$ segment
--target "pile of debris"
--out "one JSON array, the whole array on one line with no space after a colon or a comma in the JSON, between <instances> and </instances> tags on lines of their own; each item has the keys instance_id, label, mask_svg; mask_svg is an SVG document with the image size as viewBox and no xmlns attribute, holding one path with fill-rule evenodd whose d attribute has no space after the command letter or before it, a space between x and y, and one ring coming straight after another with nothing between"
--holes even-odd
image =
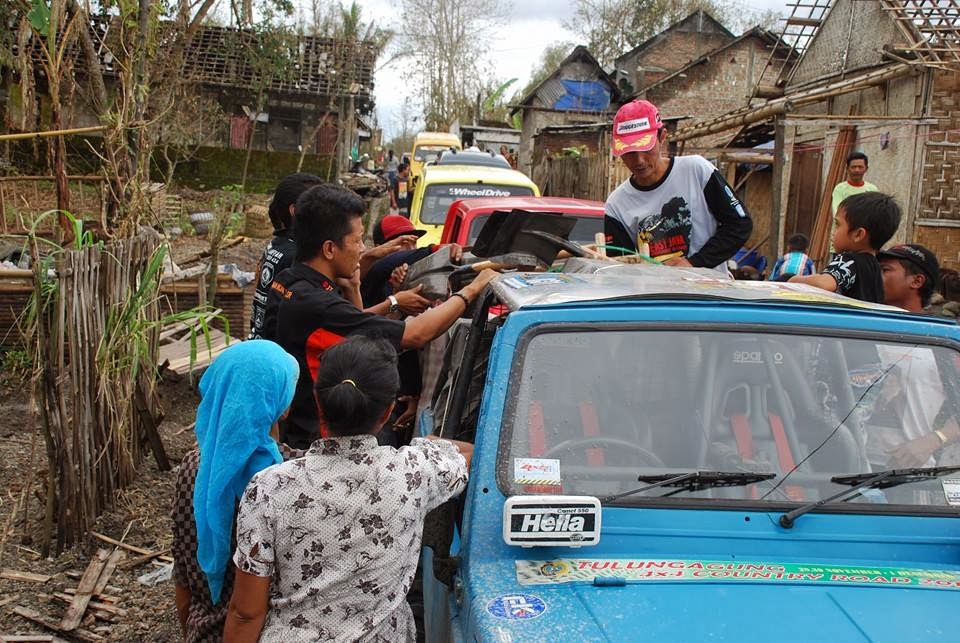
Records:
<instances>
[{"instance_id":1,"label":"pile of debris","mask_svg":"<svg viewBox=\"0 0 960 643\"><path fill-rule=\"evenodd\" d=\"M111 639L111 626L127 614L126 610L119 605L121 590L108 584L115 570L131 569L152 561L158 565L157 569L141 576L138 580L143 584L151 584L153 577L162 573L164 578L169 576L173 568L169 550L150 551L133 546L92 531L91 536L114 546L113 550L100 548L83 573L72 571L65 572L67 578L77 581L76 586L48 593L38 592L34 596L50 602L62 602L66 607L60 620L23 605L15 605L12 611L24 619L67 638L83 641L102 641ZM0 634L0 641L25 643L54 642L64 640L54 635L39 633ZM8 569L2 569L0 577L14 581L44 584L52 580L52 576ZM19 593L0 598L0 606L17 602L20 598ZM138 555L127 560L128 551Z\"/></svg>"}]
</instances>

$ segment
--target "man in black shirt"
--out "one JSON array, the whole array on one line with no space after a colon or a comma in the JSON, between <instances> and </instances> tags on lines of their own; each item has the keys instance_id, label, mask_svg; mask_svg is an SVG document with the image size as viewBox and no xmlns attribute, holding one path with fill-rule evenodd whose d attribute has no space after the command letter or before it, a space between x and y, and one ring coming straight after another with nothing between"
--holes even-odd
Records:
<instances>
[{"instance_id":1,"label":"man in black shirt","mask_svg":"<svg viewBox=\"0 0 960 643\"><path fill-rule=\"evenodd\" d=\"M819 288L864 301L875 303L884 303L883 282L877 252L895 233L901 220L901 209L892 196L878 192L864 192L846 198L839 206L836 214L833 245L837 253L821 274L806 276L794 276L789 281L812 285Z\"/></svg>"},{"instance_id":2,"label":"man in black shirt","mask_svg":"<svg viewBox=\"0 0 960 643\"><path fill-rule=\"evenodd\" d=\"M297 247L297 263L273 279L271 297L278 301L276 341L299 361L300 374L289 416L281 425L281 441L298 448L306 448L323 433L312 390L315 376L325 350L354 333L385 338L397 349L421 348L449 328L465 311L468 304L479 295L497 272L484 270L474 281L443 303L415 317L403 321L360 310L352 301L360 300L359 282L350 286L355 291L339 294L336 281L350 279L358 272L364 248L361 216L365 208L362 199L350 191L331 185L320 185L305 192L297 202L293 237Z\"/></svg>"},{"instance_id":3,"label":"man in black shirt","mask_svg":"<svg viewBox=\"0 0 960 643\"><path fill-rule=\"evenodd\" d=\"M295 210L295 204L300 195L311 187L322 184L323 180L318 176L302 173L296 173L284 177L277 186L269 207L269 216L274 228L274 236L265 249L257 267L257 284L253 299L249 339L263 338L263 331L266 317L268 296L274 277L294 263L295 245L291 237L290 230Z\"/></svg>"}]
</instances>

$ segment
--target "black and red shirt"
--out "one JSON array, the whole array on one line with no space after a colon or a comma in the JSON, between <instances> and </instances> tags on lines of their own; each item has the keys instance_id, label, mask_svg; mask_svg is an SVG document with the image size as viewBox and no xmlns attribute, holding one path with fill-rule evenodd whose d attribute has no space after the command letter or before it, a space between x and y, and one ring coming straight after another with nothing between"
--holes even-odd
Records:
<instances>
[{"instance_id":1,"label":"black and red shirt","mask_svg":"<svg viewBox=\"0 0 960 643\"><path fill-rule=\"evenodd\" d=\"M404 329L404 322L365 312L341 296L332 280L303 263L297 263L276 276L272 284L268 308L276 309L276 335L272 339L297 359L300 367L300 374L289 416L281 425L281 441L297 448L308 448L319 435L318 413L313 392L313 385L324 351L354 334L387 339L399 352Z\"/></svg>"}]
</instances>

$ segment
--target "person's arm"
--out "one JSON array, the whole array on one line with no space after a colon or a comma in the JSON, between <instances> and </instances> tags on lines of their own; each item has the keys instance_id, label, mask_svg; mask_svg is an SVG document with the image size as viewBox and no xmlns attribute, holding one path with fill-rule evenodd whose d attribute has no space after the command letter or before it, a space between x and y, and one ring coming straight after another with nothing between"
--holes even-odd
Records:
<instances>
[{"instance_id":1,"label":"person's arm","mask_svg":"<svg viewBox=\"0 0 960 643\"><path fill-rule=\"evenodd\" d=\"M233 593L230 602L224 632L224 640L233 643L255 643L259 640L266 618L267 613L271 578L252 575L238 569L235 576Z\"/></svg>"},{"instance_id":2,"label":"person's arm","mask_svg":"<svg viewBox=\"0 0 960 643\"><path fill-rule=\"evenodd\" d=\"M733 257L749 238L753 228L753 223L748 213L718 170L714 170L703 189L707 205L718 226L716 231L697 252L687 257L684 263L682 258L668 261L668 265L682 265L686 263L694 267L705 267L712 268Z\"/></svg>"},{"instance_id":3,"label":"person's arm","mask_svg":"<svg viewBox=\"0 0 960 643\"><path fill-rule=\"evenodd\" d=\"M857 278L856 265L856 255L847 253L838 253L824 269L822 273L808 276L796 276L790 279L791 282L803 283L817 287L825 290L842 294L848 292L854 287Z\"/></svg>"},{"instance_id":4,"label":"person's arm","mask_svg":"<svg viewBox=\"0 0 960 643\"><path fill-rule=\"evenodd\" d=\"M189 607L192 597L189 589L177 583L175 585L175 602L180 624L182 637L186 638L187 628L187 621L189 613Z\"/></svg>"},{"instance_id":5,"label":"person's arm","mask_svg":"<svg viewBox=\"0 0 960 643\"><path fill-rule=\"evenodd\" d=\"M367 273L378 260L392 253L403 250L412 250L416 248L417 235L403 235L380 245L367 249L361 256L359 263L360 267L359 275L362 280Z\"/></svg>"},{"instance_id":6,"label":"person's arm","mask_svg":"<svg viewBox=\"0 0 960 643\"><path fill-rule=\"evenodd\" d=\"M813 274L815 275L801 276L797 275L790 278L788 282L795 283L800 283L810 285L831 292L837 292L838 286L836 279L829 274Z\"/></svg>"},{"instance_id":7,"label":"person's arm","mask_svg":"<svg viewBox=\"0 0 960 643\"><path fill-rule=\"evenodd\" d=\"M419 294L423 287L423 283L412 289L405 290L395 293L394 297L396 298L401 313L405 315L418 315L427 309L430 305L430 301ZM389 298L381 302L363 310L367 312L385 316L389 314L392 303Z\"/></svg>"},{"instance_id":8,"label":"person's arm","mask_svg":"<svg viewBox=\"0 0 960 643\"><path fill-rule=\"evenodd\" d=\"M632 238L629 232L621 221L608 214L604 214L604 225L605 245L623 248L631 252L636 251L636 239ZM607 256L612 257L621 256L627 253L623 251L608 247L606 250Z\"/></svg>"},{"instance_id":9,"label":"person's arm","mask_svg":"<svg viewBox=\"0 0 960 643\"><path fill-rule=\"evenodd\" d=\"M460 441L433 435L430 435L425 438L431 440L441 440L453 444L464 458L466 463L466 467L469 471L472 461L472 456L474 449L474 445L468 442Z\"/></svg>"},{"instance_id":10,"label":"person's arm","mask_svg":"<svg viewBox=\"0 0 960 643\"><path fill-rule=\"evenodd\" d=\"M947 445L960 440L960 425L955 421L950 421L941 428L933 430L922 436L903 443L887 451L890 456L887 466L891 468L902 468L922 466L941 449Z\"/></svg>"},{"instance_id":11,"label":"person's arm","mask_svg":"<svg viewBox=\"0 0 960 643\"><path fill-rule=\"evenodd\" d=\"M474 280L459 291L460 296L452 296L440 305L406 321L401 342L401 348L421 348L447 330L466 310L467 302L471 302L482 293L489 282L500 274L490 269L484 269Z\"/></svg>"}]
</instances>

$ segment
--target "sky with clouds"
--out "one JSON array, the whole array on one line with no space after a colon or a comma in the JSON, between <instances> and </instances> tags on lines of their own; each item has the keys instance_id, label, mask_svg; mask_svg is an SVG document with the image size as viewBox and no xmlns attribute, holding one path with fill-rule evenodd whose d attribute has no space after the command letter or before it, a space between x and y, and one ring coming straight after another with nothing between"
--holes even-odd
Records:
<instances>
[{"instance_id":1,"label":"sky with clouds","mask_svg":"<svg viewBox=\"0 0 960 643\"><path fill-rule=\"evenodd\" d=\"M565 29L562 24L573 14L574 0L505 0L511 17L491 34L490 59L498 79L505 81L511 78L518 78L517 86L522 87L529 78L544 49L553 42L564 41L579 44L577 35ZM401 123L400 113L401 105L415 103L414 89L405 81L401 62L384 63L389 56L382 56L375 77L375 96L379 121L388 139L399 130ZM365 20L374 20L378 25L400 31L400 8L401 0L358 0ZM743 5L759 10L773 9L783 13L787 11L786 0L741 0Z\"/></svg>"}]
</instances>

